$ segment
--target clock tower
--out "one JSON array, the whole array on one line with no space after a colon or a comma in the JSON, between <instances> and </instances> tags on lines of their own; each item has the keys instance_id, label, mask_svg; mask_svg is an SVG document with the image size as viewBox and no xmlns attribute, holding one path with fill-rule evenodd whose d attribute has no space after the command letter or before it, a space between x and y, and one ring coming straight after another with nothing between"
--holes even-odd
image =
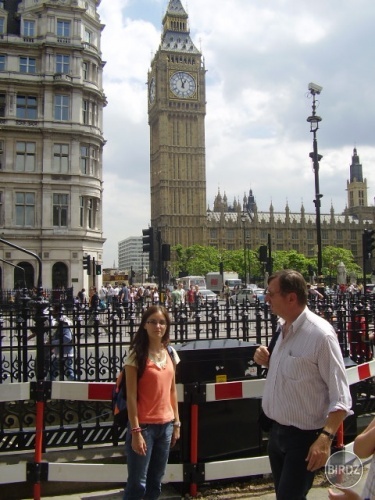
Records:
<instances>
[{"instance_id":1,"label":"clock tower","mask_svg":"<svg viewBox=\"0 0 375 500\"><path fill-rule=\"evenodd\" d=\"M205 130L206 103L205 98L205 70L201 52L196 48L191 40L187 14L180 0L170 0L163 21L163 29L161 43L151 63L151 67L148 73L148 112L150 131L150 175L151 197L151 226L160 233L162 243L187 246L206 243L207 214L206 209Z\"/></svg>"}]
</instances>

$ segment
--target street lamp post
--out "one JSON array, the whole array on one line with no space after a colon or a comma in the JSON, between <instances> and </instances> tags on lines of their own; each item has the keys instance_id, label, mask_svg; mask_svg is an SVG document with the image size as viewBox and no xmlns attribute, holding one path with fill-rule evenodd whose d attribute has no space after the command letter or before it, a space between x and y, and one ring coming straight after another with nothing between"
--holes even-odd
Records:
<instances>
[{"instance_id":1,"label":"street lamp post","mask_svg":"<svg viewBox=\"0 0 375 500\"><path fill-rule=\"evenodd\" d=\"M245 288L247 285L247 264L246 245L246 222L247 218L244 214L241 218L241 220L243 224L243 236L244 256L244 264L245 282Z\"/></svg>"},{"instance_id":2,"label":"street lamp post","mask_svg":"<svg viewBox=\"0 0 375 500\"><path fill-rule=\"evenodd\" d=\"M322 155L318 154L318 150L316 134L319 127L319 122L323 120L320 116L316 115L316 95L319 95L323 88L318 85L310 82L308 89L313 99L312 106L312 115L307 118L307 120L310 124L310 130L313 134L313 151L308 155L312 160L313 164L315 183L315 197L314 201L316 213L317 250L317 271L318 279L321 279L322 271L322 250L321 227L321 222L320 211L322 194L320 194L319 179L319 163L322 158Z\"/></svg>"}]
</instances>

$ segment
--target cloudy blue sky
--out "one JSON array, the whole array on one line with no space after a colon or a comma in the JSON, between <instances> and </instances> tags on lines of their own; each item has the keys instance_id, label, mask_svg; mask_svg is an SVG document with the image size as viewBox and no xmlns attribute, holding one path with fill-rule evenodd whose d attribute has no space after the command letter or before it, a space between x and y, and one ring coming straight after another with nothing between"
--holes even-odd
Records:
<instances>
[{"instance_id":1,"label":"cloudy blue sky","mask_svg":"<svg viewBox=\"0 0 375 500\"><path fill-rule=\"evenodd\" d=\"M314 212L314 175L309 154L312 149L312 138L306 118L311 114L311 102L307 90L310 81L323 86L317 113L323 118L317 135L319 152L323 157L320 166L320 190L322 194L322 212L329 212L332 203L338 214L346 207L346 187L353 148L357 148L368 185L368 203L373 206L375 193L375 4L373 0L217 0L181 0L189 15L191 34L194 44L203 51L207 73L206 160L207 182L207 203L211 208L218 189L232 202L235 198L242 200L245 191L253 190L259 210L268 210L272 201L276 211L284 211L287 202L292 211L299 211L302 203L308 212ZM168 4L168 0L102 0L98 11L105 27L102 34L102 53L104 62L104 89L109 103L104 111L104 134L107 142L104 153L104 236L107 240L104 246L104 265L108 267L118 263L118 241L139 234L150 222L149 153L149 130L147 118L147 71L160 42L162 18Z\"/></svg>"}]
</instances>

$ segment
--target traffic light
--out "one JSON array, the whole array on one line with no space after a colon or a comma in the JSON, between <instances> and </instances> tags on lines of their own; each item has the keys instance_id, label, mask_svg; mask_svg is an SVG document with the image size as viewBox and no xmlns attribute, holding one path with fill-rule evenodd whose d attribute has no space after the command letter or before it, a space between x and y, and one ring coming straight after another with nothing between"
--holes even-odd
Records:
<instances>
[{"instance_id":1,"label":"traffic light","mask_svg":"<svg viewBox=\"0 0 375 500\"><path fill-rule=\"evenodd\" d=\"M268 249L267 245L263 245L259 247L259 261L264 264L268 262Z\"/></svg>"},{"instance_id":2,"label":"traffic light","mask_svg":"<svg viewBox=\"0 0 375 500\"><path fill-rule=\"evenodd\" d=\"M102 269L100 264L96 264L96 275L101 275L102 273Z\"/></svg>"},{"instance_id":3,"label":"traffic light","mask_svg":"<svg viewBox=\"0 0 375 500\"><path fill-rule=\"evenodd\" d=\"M375 249L375 230L371 230L365 229L363 233L363 250L364 258L367 259L371 259L373 250Z\"/></svg>"},{"instance_id":4,"label":"traffic light","mask_svg":"<svg viewBox=\"0 0 375 500\"><path fill-rule=\"evenodd\" d=\"M87 271L87 274L90 275L91 273L91 259L90 255L87 255L83 257L83 269Z\"/></svg>"},{"instance_id":5,"label":"traffic light","mask_svg":"<svg viewBox=\"0 0 375 500\"><path fill-rule=\"evenodd\" d=\"M154 231L152 227L150 227L150 228L142 230L143 237L142 242L143 240L143 252L148 252L149 254L149 258L152 262L154 259Z\"/></svg>"}]
</instances>

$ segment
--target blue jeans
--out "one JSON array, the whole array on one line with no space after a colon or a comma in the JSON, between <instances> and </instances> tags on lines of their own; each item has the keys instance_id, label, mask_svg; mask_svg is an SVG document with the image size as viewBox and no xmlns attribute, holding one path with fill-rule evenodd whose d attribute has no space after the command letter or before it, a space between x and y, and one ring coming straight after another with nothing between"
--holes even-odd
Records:
<instances>
[{"instance_id":1,"label":"blue jeans","mask_svg":"<svg viewBox=\"0 0 375 500\"><path fill-rule=\"evenodd\" d=\"M163 424L153 424L141 425L142 429L142 434L147 446L147 451L145 456L137 455L131 447L131 434L129 426L127 430L125 446L127 456L128 480L124 493L123 500L157 500L161 492L161 483L167 464L170 448L170 444L173 431L173 422Z\"/></svg>"},{"instance_id":2,"label":"blue jeans","mask_svg":"<svg viewBox=\"0 0 375 500\"><path fill-rule=\"evenodd\" d=\"M307 470L307 464L306 459L310 446L317 438L318 430L302 430L292 426L283 426L274 421L270 431L268 446L268 451L272 473L275 485L276 496L277 500L305 500L308 492L312 485L315 473Z\"/></svg>"}]
</instances>

